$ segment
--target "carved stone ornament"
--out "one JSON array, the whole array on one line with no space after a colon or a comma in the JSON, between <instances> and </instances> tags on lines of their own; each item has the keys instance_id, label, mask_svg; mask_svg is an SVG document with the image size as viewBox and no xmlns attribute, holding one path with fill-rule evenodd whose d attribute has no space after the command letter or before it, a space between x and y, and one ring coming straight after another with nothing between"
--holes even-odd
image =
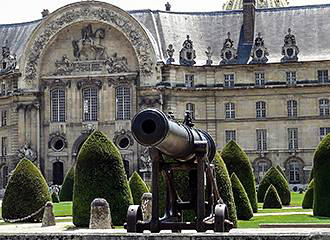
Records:
<instances>
[{"instance_id":1,"label":"carved stone ornament","mask_svg":"<svg viewBox=\"0 0 330 240\"><path fill-rule=\"evenodd\" d=\"M260 32L259 31L258 35L255 40L254 46L253 46L251 54L252 60L250 63L252 64L257 63L255 64L266 63L268 60L267 56L269 56L269 53L267 48L265 47L263 38L262 37Z\"/></svg>"},{"instance_id":2,"label":"carved stone ornament","mask_svg":"<svg viewBox=\"0 0 330 240\"><path fill-rule=\"evenodd\" d=\"M175 60L173 57L175 51L172 44L169 44L169 45L166 51L167 51L168 59L167 57L166 64L170 64L176 61Z\"/></svg>"},{"instance_id":3,"label":"carved stone ornament","mask_svg":"<svg viewBox=\"0 0 330 240\"><path fill-rule=\"evenodd\" d=\"M48 148L52 148L56 141L61 140L63 143L63 148L67 148L67 143L66 136L65 134L58 131L53 133L52 133L49 135Z\"/></svg>"},{"instance_id":4,"label":"carved stone ornament","mask_svg":"<svg viewBox=\"0 0 330 240\"><path fill-rule=\"evenodd\" d=\"M39 72L38 66L40 65L41 57L42 53L46 47L60 30L65 28L75 23L86 21L96 21L106 23L117 29L125 35L132 45L136 53L139 64L140 72L142 76L149 77L153 74L153 68L155 60L155 54L148 36L144 32L143 28L132 18L126 13L113 7L109 4L97 2L92 4L89 2L77 2L79 3L69 5L67 9L63 9L53 16L48 18L36 32L36 36L28 47L24 69L25 80L30 84L37 79ZM100 30L98 33L91 31L88 27L82 31L82 37L88 39L93 33L93 36L99 34L99 39L102 39L102 34ZM85 57L81 48L77 49L76 56ZM102 52L97 50L94 56L92 57L101 58ZM68 67L70 70L70 64Z\"/></svg>"},{"instance_id":5,"label":"carved stone ornament","mask_svg":"<svg viewBox=\"0 0 330 240\"><path fill-rule=\"evenodd\" d=\"M193 41L191 40L190 39L189 35L187 35L187 39L184 41L183 46L183 47L180 52L180 64L183 65L191 66L195 64L196 63L194 60L196 57L195 51L193 48Z\"/></svg>"},{"instance_id":6,"label":"carved stone ornament","mask_svg":"<svg viewBox=\"0 0 330 240\"><path fill-rule=\"evenodd\" d=\"M95 86L99 88L100 89L102 88L103 84L104 83L100 80L86 79L82 80L77 81L77 86L78 90L79 90L84 87L87 86Z\"/></svg>"},{"instance_id":7,"label":"carved stone ornament","mask_svg":"<svg viewBox=\"0 0 330 240\"><path fill-rule=\"evenodd\" d=\"M206 56L207 56L206 65L212 65L213 62L211 58L212 58L213 52L210 46L209 46L205 52Z\"/></svg>"},{"instance_id":8,"label":"carved stone ornament","mask_svg":"<svg viewBox=\"0 0 330 240\"><path fill-rule=\"evenodd\" d=\"M223 46L221 50L221 55L220 55L222 60L221 60L220 64L235 64L237 61L237 50L238 49L234 48L234 42L231 38L231 35L229 31L227 34L228 36L224 43L223 42Z\"/></svg>"},{"instance_id":9,"label":"carved stone ornament","mask_svg":"<svg viewBox=\"0 0 330 240\"><path fill-rule=\"evenodd\" d=\"M70 89L71 85L71 80L63 79L43 79L42 85L43 89L46 89L47 87L51 88L58 87L69 87Z\"/></svg>"},{"instance_id":10,"label":"carved stone ornament","mask_svg":"<svg viewBox=\"0 0 330 240\"><path fill-rule=\"evenodd\" d=\"M37 159L37 152L35 151L31 148L31 144L28 142L26 142L17 152L18 158L21 159L26 158L33 162L35 162Z\"/></svg>"},{"instance_id":11,"label":"carved stone ornament","mask_svg":"<svg viewBox=\"0 0 330 240\"><path fill-rule=\"evenodd\" d=\"M296 44L296 40L294 35L292 33L291 35L291 30L289 27L288 32L289 33L285 36L284 41L284 45L282 48L282 53L283 57L281 60L281 62L293 62L298 61L299 48L298 47Z\"/></svg>"},{"instance_id":12,"label":"carved stone ornament","mask_svg":"<svg viewBox=\"0 0 330 240\"><path fill-rule=\"evenodd\" d=\"M151 171L152 163L152 161L149 154L149 150L148 148L144 148L141 153L140 158L139 156L140 164L140 171L142 170Z\"/></svg>"},{"instance_id":13,"label":"carved stone ornament","mask_svg":"<svg viewBox=\"0 0 330 240\"><path fill-rule=\"evenodd\" d=\"M106 68L108 73L116 73L129 72L127 58L123 56L124 57L118 57L116 52L112 56L105 61Z\"/></svg>"},{"instance_id":14,"label":"carved stone ornament","mask_svg":"<svg viewBox=\"0 0 330 240\"><path fill-rule=\"evenodd\" d=\"M115 76L111 76L111 77L108 81L108 85L109 87L114 86L125 85L127 86L132 84L136 84L137 73L127 73L129 74Z\"/></svg>"},{"instance_id":15,"label":"carved stone ornament","mask_svg":"<svg viewBox=\"0 0 330 240\"><path fill-rule=\"evenodd\" d=\"M134 142L131 131L123 129L119 131L116 131L114 135L113 142L117 145L119 149L123 150L128 148L134 144Z\"/></svg>"},{"instance_id":16,"label":"carved stone ornament","mask_svg":"<svg viewBox=\"0 0 330 240\"><path fill-rule=\"evenodd\" d=\"M2 47L2 57L0 61L0 76L3 75L13 72L16 68L17 63L16 56L14 53L13 56L10 52L10 48L8 46L8 41L6 41L5 46Z\"/></svg>"},{"instance_id":17,"label":"carved stone ornament","mask_svg":"<svg viewBox=\"0 0 330 240\"><path fill-rule=\"evenodd\" d=\"M161 100L159 96L142 96L140 102L139 101L139 106L142 108L154 108L158 106L162 105L162 104Z\"/></svg>"}]
</instances>

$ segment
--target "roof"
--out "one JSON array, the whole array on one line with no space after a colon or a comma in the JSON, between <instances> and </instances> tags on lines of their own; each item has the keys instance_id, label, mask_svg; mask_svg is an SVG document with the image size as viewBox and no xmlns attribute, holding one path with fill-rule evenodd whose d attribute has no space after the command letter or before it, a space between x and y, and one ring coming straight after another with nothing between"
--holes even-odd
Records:
<instances>
[{"instance_id":1,"label":"roof","mask_svg":"<svg viewBox=\"0 0 330 240\"><path fill-rule=\"evenodd\" d=\"M173 44L175 50L174 54L175 64L178 64L180 50L187 35L189 35L194 44L194 48L196 51L196 65L204 65L207 58L205 52L208 46L212 47L213 55L212 60L215 65L220 62L220 52L224 41L227 37L227 32L231 32L231 37L234 42L234 46L240 50L239 63L246 63L249 54L250 48L238 43L240 42L243 17L242 10L223 11L213 12L173 12L141 10L127 12L138 20L147 31L148 35L153 38L152 41L157 52L158 60L166 61L167 55L166 50L169 44ZM282 57L281 53L281 49L284 43L284 37L290 27L295 36L300 52L298 56L300 61L326 60L330 60L330 43L327 34L330 30L330 4L321 5L301 6L280 8L262 9L257 9L256 14L256 33L261 31L265 44L269 51L269 62L280 62ZM12 53L20 56L29 37L34 29L40 24L41 20L37 20L31 22L15 24L6 24L0 25L0 47L5 45L7 39Z\"/></svg>"},{"instance_id":2,"label":"roof","mask_svg":"<svg viewBox=\"0 0 330 240\"><path fill-rule=\"evenodd\" d=\"M288 5L288 1L286 0L256 0L256 8L268 8L283 7L287 7ZM225 10L232 10L243 9L243 0L228 0L224 3L223 8Z\"/></svg>"}]
</instances>

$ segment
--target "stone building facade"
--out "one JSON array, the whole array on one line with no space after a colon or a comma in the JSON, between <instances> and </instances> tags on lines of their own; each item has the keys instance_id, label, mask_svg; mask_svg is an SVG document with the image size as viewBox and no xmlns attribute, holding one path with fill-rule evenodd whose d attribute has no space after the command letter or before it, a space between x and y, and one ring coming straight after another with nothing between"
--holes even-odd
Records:
<instances>
[{"instance_id":1,"label":"stone building facade","mask_svg":"<svg viewBox=\"0 0 330 240\"><path fill-rule=\"evenodd\" d=\"M326 39L329 26L323 18L330 14L330 5L257 9L255 0L244 0L243 10L238 10L202 13L183 13L171 12L169 4L166 11L139 10L126 12L108 3L93 1L82 1L65 6L49 14L45 11L41 20L25 23L0 25L0 43L3 47L0 69L0 103L1 125L0 187L4 188L8 180L8 176L22 157L26 156L39 166L50 184L61 184L64 175L75 162L79 149L93 129L100 129L112 139L121 151L128 175L138 169L147 179L150 173L150 161L146 149L135 142L130 132L131 120L135 113L146 107L155 107L167 112L172 111L178 120L182 120L185 112L190 111L197 127L207 130L212 135L220 149L233 138L247 153L254 168L257 182L271 165L280 165L285 171L292 187L300 187L305 185L312 167L313 153L321 138L330 132L329 117L330 86L328 76L330 65L330 44Z\"/></svg>"}]
</instances>

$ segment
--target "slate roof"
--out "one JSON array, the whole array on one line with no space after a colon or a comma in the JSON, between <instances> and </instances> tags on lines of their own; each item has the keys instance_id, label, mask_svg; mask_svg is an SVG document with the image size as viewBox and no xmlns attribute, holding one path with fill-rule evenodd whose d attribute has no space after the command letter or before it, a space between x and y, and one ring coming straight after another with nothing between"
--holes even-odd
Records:
<instances>
[{"instance_id":1,"label":"slate roof","mask_svg":"<svg viewBox=\"0 0 330 240\"><path fill-rule=\"evenodd\" d=\"M251 46L247 46L243 44L239 40L242 36L241 30L243 21L243 15L242 10L223 11L211 12L173 12L141 10L127 12L140 22L152 39L159 60L165 62L167 55L166 50L169 44L173 44L175 50L174 55L177 65L179 58L179 53L187 34L193 42L197 57L195 65L204 65L207 59L205 53L208 46L212 47L213 55L212 60L215 65L220 62L220 52L228 31L230 31L232 39L236 48L239 49L239 63L246 63L250 61L249 54ZM292 33L296 38L297 44L300 50L299 61L326 60L330 60L330 43L328 34L330 31L330 4L322 5L300 6L280 8L262 9L257 9L256 14L256 33L261 32L266 46L270 53L268 62L279 62L282 57L281 53L284 37L287 33L288 28L292 28ZM42 20L37 20L31 22L15 24L6 24L0 25L0 47L4 45L6 40L8 40L11 52L20 56L27 41L32 32Z\"/></svg>"}]
</instances>

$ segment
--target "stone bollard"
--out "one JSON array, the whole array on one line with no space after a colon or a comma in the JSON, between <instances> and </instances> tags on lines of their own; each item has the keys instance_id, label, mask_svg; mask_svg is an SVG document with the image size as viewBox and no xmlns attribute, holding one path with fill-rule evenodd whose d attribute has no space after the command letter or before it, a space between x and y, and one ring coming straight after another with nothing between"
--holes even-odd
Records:
<instances>
[{"instance_id":1,"label":"stone bollard","mask_svg":"<svg viewBox=\"0 0 330 240\"><path fill-rule=\"evenodd\" d=\"M52 226L56 225L55 218L53 211L53 206L52 202L47 202L45 206L44 211L42 222L42 227L45 227Z\"/></svg>"},{"instance_id":2,"label":"stone bollard","mask_svg":"<svg viewBox=\"0 0 330 240\"><path fill-rule=\"evenodd\" d=\"M141 206L143 218L143 221L147 222L151 220L152 214L152 194L150 193L144 193L141 199Z\"/></svg>"},{"instance_id":3,"label":"stone bollard","mask_svg":"<svg viewBox=\"0 0 330 240\"><path fill-rule=\"evenodd\" d=\"M112 222L111 217L110 208L108 203L105 199L101 198L95 198L91 204L91 211L89 227L91 229L111 229Z\"/></svg>"}]
</instances>

